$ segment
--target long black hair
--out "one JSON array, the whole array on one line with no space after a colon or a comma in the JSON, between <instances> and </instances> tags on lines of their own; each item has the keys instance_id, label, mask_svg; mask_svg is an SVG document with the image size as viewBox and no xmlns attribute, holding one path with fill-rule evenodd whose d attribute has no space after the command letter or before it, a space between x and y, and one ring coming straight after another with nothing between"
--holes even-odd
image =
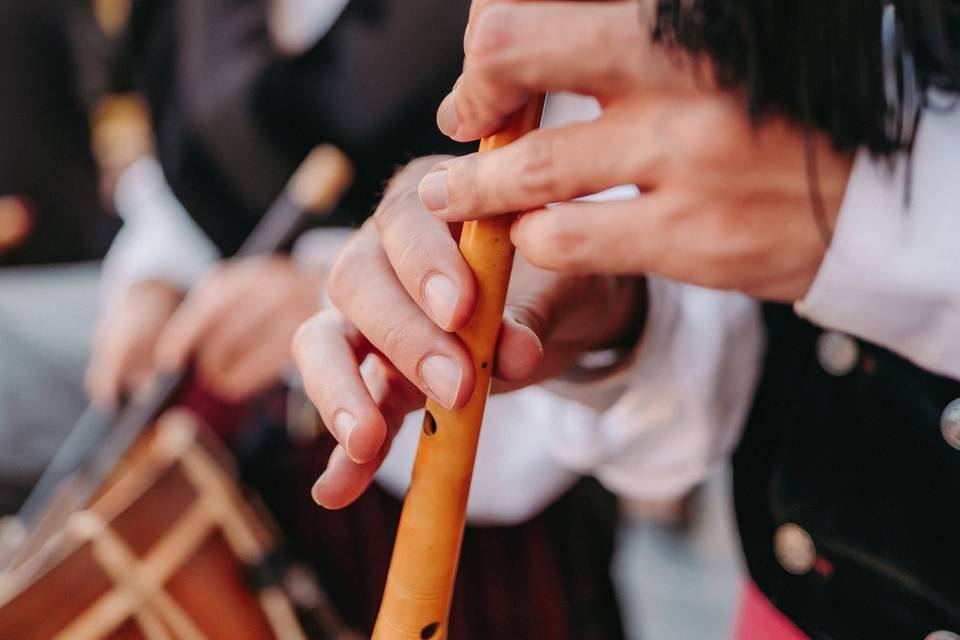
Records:
<instances>
[{"instance_id":1,"label":"long black hair","mask_svg":"<svg viewBox=\"0 0 960 640\"><path fill-rule=\"evenodd\" d=\"M722 87L742 89L749 110L757 119L772 114L782 115L827 133L838 149L848 150L864 145L877 154L884 155L910 148L918 109L912 109L911 101L922 101L929 87L960 90L960 0L657 0L658 10L654 36L663 42L709 58Z\"/></svg>"}]
</instances>

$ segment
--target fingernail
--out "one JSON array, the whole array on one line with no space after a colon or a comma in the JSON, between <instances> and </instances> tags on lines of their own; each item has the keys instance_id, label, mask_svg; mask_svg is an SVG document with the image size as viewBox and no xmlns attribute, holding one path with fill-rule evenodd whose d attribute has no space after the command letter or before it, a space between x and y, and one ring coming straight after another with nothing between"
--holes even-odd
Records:
<instances>
[{"instance_id":1,"label":"fingernail","mask_svg":"<svg viewBox=\"0 0 960 640\"><path fill-rule=\"evenodd\" d=\"M326 471L318 477L311 490L311 496L318 505L322 507L326 507L326 505L322 499L322 494L326 486Z\"/></svg>"},{"instance_id":2,"label":"fingernail","mask_svg":"<svg viewBox=\"0 0 960 640\"><path fill-rule=\"evenodd\" d=\"M420 366L420 375L431 396L447 408L452 408L457 398L462 378L462 372L459 366L449 357L437 355L433 355L426 358Z\"/></svg>"},{"instance_id":3,"label":"fingernail","mask_svg":"<svg viewBox=\"0 0 960 640\"><path fill-rule=\"evenodd\" d=\"M442 102L438 109L437 118L437 124L442 133L448 136L454 136L459 126L459 122L454 102L454 96L451 92Z\"/></svg>"},{"instance_id":4,"label":"fingernail","mask_svg":"<svg viewBox=\"0 0 960 640\"><path fill-rule=\"evenodd\" d=\"M345 447L351 433L357 423L356 419L350 412L340 409L334 415L333 422L333 426L336 431L338 439Z\"/></svg>"},{"instance_id":5,"label":"fingernail","mask_svg":"<svg viewBox=\"0 0 960 640\"><path fill-rule=\"evenodd\" d=\"M440 169L426 175L421 181L418 188L418 191L422 204L429 209L434 211L446 208L448 204L448 171L445 169Z\"/></svg>"},{"instance_id":6,"label":"fingernail","mask_svg":"<svg viewBox=\"0 0 960 640\"><path fill-rule=\"evenodd\" d=\"M441 328L448 329L451 323L452 319L459 296L459 289L451 279L445 275L437 273L431 276L425 281L423 292L425 302L428 310L434 320Z\"/></svg>"}]
</instances>

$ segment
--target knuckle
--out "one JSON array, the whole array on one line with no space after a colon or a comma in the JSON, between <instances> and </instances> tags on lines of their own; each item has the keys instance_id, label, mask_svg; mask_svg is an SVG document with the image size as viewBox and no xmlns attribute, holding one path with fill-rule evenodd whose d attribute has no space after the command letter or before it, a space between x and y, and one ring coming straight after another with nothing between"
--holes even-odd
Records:
<instances>
[{"instance_id":1,"label":"knuckle","mask_svg":"<svg viewBox=\"0 0 960 640\"><path fill-rule=\"evenodd\" d=\"M327 281L327 289L330 299L335 305L339 306L348 301L354 290L352 283L352 275L356 270L356 264L359 252L355 238L351 238L345 245L330 270Z\"/></svg>"},{"instance_id":2,"label":"knuckle","mask_svg":"<svg viewBox=\"0 0 960 640\"><path fill-rule=\"evenodd\" d=\"M398 205L409 192L409 188L405 186L395 186L389 189L371 217L373 223L380 232L389 227L390 223L397 214Z\"/></svg>"},{"instance_id":3,"label":"knuckle","mask_svg":"<svg viewBox=\"0 0 960 640\"><path fill-rule=\"evenodd\" d=\"M392 321L385 316L382 316L380 321L386 324L382 331L380 343L380 349L390 360L399 366L405 361L404 354L409 348L409 337L406 330L407 322L397 321Z\"/></svg>"},{"instance_id":4,"label":"knuckle","mask_svg":"<svg viewBox=\"0 0 960 640\"><path fill-rule=\"evenodd\" d=\"M311 349L318 335L321 331L320 326L323 322L319 314L309 319L300 325L296 330L291 341L291 350L295 357L299 357Z\"/></svg>"},{"instance_id":5,"label":"knuckle","mask_svg":"<svg viewBox=\"0 0 960 640\"><path fill-rule=\"evenodd\" d=\"M416 183L409 187L398 190L388 196L389 201L385 200L374 214L373 221L377 233L380 237L380 241L385 242L396 235L397 231L406 229L410 220L418 215L423 215L423 210ZM360 233L368 233L372 232L365 229Z\"/></svg>"},{"instance_id":6,"label":"knuckle","mask_svg":"<svg viewBox=\"0 0 960 640\"><path fill-rule=\"evenodd\" d=\"M552 136L542 135L530 135L525 144L519 168L519 184L521 189L535 197L549 195L555 193L559 185L556 169L557 163L555 145Z\"/></svg>"},{"instance_id":7,"label":"knuckle","mask_svg":"<svg viewBox=\"0 0 960 640\"><path fill-rule=\"evenodd\" d=\"M410 282L419 280L422 273L426 268L425 259L436 253L430 251L429 243L421 236L408 233L396 251L395 256L391 261L394 271L402 282Z\"/></svg>"},{"instance_id":8,"label":"knuckle","mask_svg":"<svg viewBox=\"0 0 960 640\"><path fill-rule=\"evenodd\" d=\"M544 227L541 233L531 260L536 265L566 271L580 271L586 268L588 263L588 253L586 249L587 242L583 228L555 215Z\"/></svg>"},{"instance_id":9,"label":"knuckle","mask_svg":"<svg viewBox=\"0 0 960 640\"><path fill-rule=\"evenodd\" d=\"M479 14L475 22L471 36L468 55L481 66L498 57L499 53L517 43L518 34L515 8L508 4L500 3L487 8Z\"/></svg>"},{"instance_id":10,"label":"knuckle","mask_svg":"<svg viewBox=\"0 0 960 640\"><path fill-rule=\"evenodd\" d=\"M447 166L448 212L458 216L470 213L474 208L477 202L476 186L477 182L477 160L471 156L467 156Z\"/></svg>"}]
</instances>

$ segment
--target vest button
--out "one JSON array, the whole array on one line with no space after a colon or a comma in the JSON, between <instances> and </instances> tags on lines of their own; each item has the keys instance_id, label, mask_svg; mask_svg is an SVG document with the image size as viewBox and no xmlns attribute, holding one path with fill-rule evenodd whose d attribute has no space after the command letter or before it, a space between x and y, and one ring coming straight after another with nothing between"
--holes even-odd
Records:
<instances>
[{"instance_id":1,"label":"vest button","mask_svg":"<svg viewBox=\"0 0 960 640\"><path fill-rule=\"evenodd\" d=\"M949 631L935 631L927 635L924 640L960 640L960 635Z\"/></svg>"},{"instance_id":2,"label":"vest button","mask_svg":"<svg viewBox=\"0 0 960 640\"><path fill-rule=\"evenodd\" d=\"M793 523L787 523L780 526L777 530L774 537L774 551L779 564L788 572L795 575L803 575L812 569L816 561L816 549L813 541L808 532L798 525Z\"/></svg>"},{"instance_id":3,"label":"vest button","mask_svg":"<svg viewBox=\"0 0 960 640\"><path fill-rule=\"evenodd\" d=\"M960 398L949 403L942 413L940 424L942 434L947 443L956 449L960 450Z\"/></svg>"},{"instance_id":4,"label":"vest button","mask_svg":"<svg viewBox=\"0 0 960 640\"><path fill-rule=\"evenodd\" d=\"M856 366L859 359L859 349L856 339L846 334L831 330L822 332L818 338L816 350L819 363L825 371L834 376L843 376L849 374Z\"/></svg>"}]
</instances>

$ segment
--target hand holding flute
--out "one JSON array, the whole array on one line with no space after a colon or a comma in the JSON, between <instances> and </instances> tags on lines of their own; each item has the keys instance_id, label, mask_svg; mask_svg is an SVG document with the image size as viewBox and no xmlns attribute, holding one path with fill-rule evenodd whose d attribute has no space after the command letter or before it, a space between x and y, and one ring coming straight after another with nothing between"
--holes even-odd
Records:
<instances>
[{"instance_id":1,"label":"hand holding flute","mask_svg":"<svg viewBox=\"0 0 960 640\"><path fill-rule=\"evenodd\" d=\"M446 158L431 157L415 161L394 178L376 214L347 242L331 272L330 295L338 308L319 313L299 330L293 349L309 395L340 444L313 490L315 500L328 508L344 507L360 495L372 480L404 415L430 398L437 413L463 407L477 388L485 391L467 344L456 335L474 315L480 293L476 279L457 247L458 225L449 226L430 215L418 198L417 187L424 174ZM563 276L536 269L519 259L514 270L503 318L495 317L499 339L496 354L488 364L496 378L495 391L528 384L564 371L584 351L620 345L635 335L643 305L641 280L599 276ZM373 365L361 378L358 364L369 354L374 354ZM438 572L452 572L450 562L439 565ZM432 357L446 360L441 367L430 362ZM413 629L419 634L432 620Z\"/></svg>"}]
</instances>

